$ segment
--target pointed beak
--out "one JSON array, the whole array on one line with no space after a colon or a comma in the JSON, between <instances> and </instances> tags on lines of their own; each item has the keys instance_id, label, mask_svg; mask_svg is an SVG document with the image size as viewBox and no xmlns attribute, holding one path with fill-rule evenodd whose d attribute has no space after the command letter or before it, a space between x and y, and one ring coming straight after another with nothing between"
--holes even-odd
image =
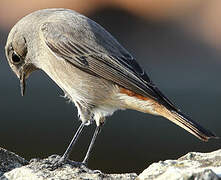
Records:
<instances>
[{"instance_id":1,"label":"pointed beak","mask_svg":"<svg viewBox=\"0 0 221 180\"><path fill-rule=\"evenodd\" d=\"M26 85L25 82L25 73L23 72L21 72L20 76L19 80L20 78L20 85L21 91L21 95L24 96L25 92Z\"/></svg>"}]
</instances>

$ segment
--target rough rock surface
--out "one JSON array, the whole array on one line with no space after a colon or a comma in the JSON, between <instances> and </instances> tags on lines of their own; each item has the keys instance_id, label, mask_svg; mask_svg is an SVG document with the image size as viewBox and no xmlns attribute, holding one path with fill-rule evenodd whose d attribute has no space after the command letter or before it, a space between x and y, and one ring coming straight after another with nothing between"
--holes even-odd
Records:
<instances>
[{"instance_id":1,"label":"rough rock surface","mask_svg":"<svg viewBox=\"0 0 221 180\"><path fill-rule=\"evenodd\" d=\"M23 158L17 155L16 154L6 150L2 148L0 148L0 177L6 172L7 172L15 168L20 167L24 165L28 164L28 161L27 161Z\"/></svg>"},{"instance_id":2,"label":"rough rock surface","mask_svg":"<svg viewBox=\"0 0 221 180\"><path fill-rule=\"evenodd\" d=\"M221 149L210 153L201 153L191 152L182 157L177 160L171 160L161 161L157 163L154 163L151 165L140 174L137 179L142 180L166 180L164 179L177 180L181 179L184 180L216 180L221 179Z\"/></svg>"},{"instance_id":3,"label":"rough rock surface","mask_svg":"<svg viewBox=\"0 0 221 180\"><path fill-rule=\"evenodd\" d=\"M125 180L129 179L144 180L154 180L152 179L161 180L165 179L176 180L180 179L185 180L216 180L221 179L221 149L210 153L189 153L182 157L177 160L171 160L161 161L157 163L154 163L151 165L138 176L134 173L112 174L105 174L97 170L91 170L79 163L71 161L68 161L57 168L54 168L54 163L57 162L58 156L53 155L48 158L44 159L33 159L29 162L15 154L4 149L0 149L0 180L63 180L78 179L85 180L83 179L92 180Z\"/></svg>"},{"instance_id":4,"label":"rough rock surface","mask_svg":"<svg viewBox=\"0 0 221 180\"><path fill-rule=\"evenodd\" d=\"M0 162L2 162L0 165L0 170L2 173L0 176L0 180L72 180L70 179L79 180L108 180L128 180L135 179L138 175L135 173L113 174L105 174L97 170L91 170L86 167L80 163L74 162L69 160L64 164L56 168L52 165L59 159L59 156L53 155L47 158L43 159L32 159L29 163L25 160L17 155L6 150L0 149L3 153L0 154Z\"/></svg>"}]
</instances>

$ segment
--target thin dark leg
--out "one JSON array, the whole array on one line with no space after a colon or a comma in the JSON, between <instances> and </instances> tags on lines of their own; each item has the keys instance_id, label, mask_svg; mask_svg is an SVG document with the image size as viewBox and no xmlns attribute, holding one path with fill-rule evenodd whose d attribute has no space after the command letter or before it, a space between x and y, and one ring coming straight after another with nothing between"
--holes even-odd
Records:
<instances>
[{"instance_id":1,"label":"thin dark leg","mask_svg":"<svg viewBox=\"0 0 221 180\"><path fill-rule=\"evenodd\" d=\"M101 129L101 125L100 125L98 126L97 126L93 135L93 137L89 146L88 150L84 159L82 162L83 164L87 165L90 153L92 150L93 149L96 138L99 133Z\"/></svg>"},{"instance_id":2,"label":"thin dark leg","mask_svg":"<svg viewBox=\"0 0 221 180\"><path fill-rule=\"evenodd\" d=\"M82 122L74 136L71 141L68 147L63 155L60 159L58 163L65 162L63 161L67 160L70 154L73 147L81 133L85 125L86 124Z\"/></svg>"}]
</instances>

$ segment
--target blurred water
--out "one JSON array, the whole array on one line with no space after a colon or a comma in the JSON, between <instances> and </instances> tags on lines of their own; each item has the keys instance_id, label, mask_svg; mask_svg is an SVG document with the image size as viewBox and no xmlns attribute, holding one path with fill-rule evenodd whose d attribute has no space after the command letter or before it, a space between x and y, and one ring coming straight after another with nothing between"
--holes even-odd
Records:
<instances>
[{"instance_id":1,"label":"blurred water","mask_svg":"<svg viewBox=\"0 0 221 180\"><path fill-rule=\"evenodd\" d=\"M219 113L221 102L221 86L219 80L221 74L220 67L220 54L199 40L181 31L179 27L173 23L158 23L148 22L118 11L108 10L96 13L90 16L106 28L136 57L138 62L149 72L151 78L166 95L185 112L205 127L210 129L220 136L221 116ZM0 112L1 116L0 135L0 146L15 152L19 154L27 159L37 157L45 157L52 154L62 154L66 148L74 133L79 125L77 118L76 108L71 104L66 103L64 99L58 96L63 92L42 72L36 72L29 78L26 96L21 98L20 94L19 83L15 76L10 70L4 55L4 47L8 31L6 32L0 31L0 50ZM138 112L128 110L126 111L119 111L109 118L96 142L96 146L89 162L89 167L93 169L100 169L105 172L140 172L150 164L156 161L167 159L174 159L190 151L198 151L205 152L215 150L221 147L220 140L212 140L206 143L200 141L185 131L161 117L156 117ZM86 128L80 140L74 149L71 158L80 161L84 156L95 126Z\"/></svg>"}]
</instances>

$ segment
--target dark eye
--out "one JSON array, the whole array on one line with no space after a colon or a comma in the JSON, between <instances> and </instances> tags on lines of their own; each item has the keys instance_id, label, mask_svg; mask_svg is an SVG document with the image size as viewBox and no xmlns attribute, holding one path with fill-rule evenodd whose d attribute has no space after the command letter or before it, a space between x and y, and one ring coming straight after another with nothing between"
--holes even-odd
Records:
<instances>
[{"instance_id":1,"label":"dark eye","mask_svg":"<svg viewBox=\"0 0 221 180\"><path fill-rule=\"evenodd\" d=\"M14 52L12 54L11 60L12 58L13 63L17 63L16 64L20 62L21 60L20 56L18 55Z\"/></svg>"}]
</instances>

